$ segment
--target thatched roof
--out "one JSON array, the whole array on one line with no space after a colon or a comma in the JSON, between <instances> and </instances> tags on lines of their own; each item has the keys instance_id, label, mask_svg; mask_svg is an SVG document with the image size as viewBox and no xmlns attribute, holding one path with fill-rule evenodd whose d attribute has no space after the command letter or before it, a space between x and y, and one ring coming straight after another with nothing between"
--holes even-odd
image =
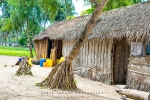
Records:
<instances>
[{"instance_id":1,"label":"thatched roof","mask_svg":"<svg viewBox=\"0 0 150 100\"><path fill-rule=\"evenodd\" d=\"M73 24L74 26L76 22L77 23L83 18L85 17L78 17L74 18L75 19L65 21L57 22L51 25L42 32L33 38L33 41L38 40L40 40L46 38L46 37L52 39L62 39L64 37L63 34L64 33L69 30L69 29L73 27Z\"/></svg>"},{"instance_id":2,"label":"thatched roof","mask_svg":"<svg viewBox=\"0 0 150 100\"><path fill-rule=\"evenodd\" d=\"M136 35L137 38L141 38L141 36L146 37L150 36L150 2L144 2L146 3L142 3L130 6L124 7L117 9L112 10L107 12L102 13L97 22L90 36L89 35L89 39L95 38L99 38L103 39L106 38L110 38L114 37L117 38L128 37L128 38ZM52 39L65 39L70 40L78 38L79 34L80 35L89 19L91 15L87 15L89 16L79 17L69 21L61 22L54 24L47 28L43 33L39 35L38 39L40 39L42 37L46 36ZM78 20L78 22L77 22L73 20ZM67 29L66 27L67 25Z\"/></svg>"}]
</instances>

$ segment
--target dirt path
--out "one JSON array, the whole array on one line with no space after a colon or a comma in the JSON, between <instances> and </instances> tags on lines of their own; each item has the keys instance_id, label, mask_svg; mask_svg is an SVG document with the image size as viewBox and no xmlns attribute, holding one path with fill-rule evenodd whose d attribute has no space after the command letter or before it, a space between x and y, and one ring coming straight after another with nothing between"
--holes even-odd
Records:
<instances>
[{"instance_id":1,"label":"dirt path","mask_svg":"<svg viewBox=\"0 0 150 100\"><path fill-rule=\"evenodd\" d=\"M49 89L42 89L34 85L39 82L40 82L45 79L51 70L51 68L45 68L37 66L37 65L32 67L32 72L34 76L21 76L19 77L14 75L17 70L19 67L17 66L11 67L17 62L18 58L19 57L15 57L5 56L0 55L0 100L120 100L121 96L119 94L115 92L115 87L103 84L99 82L92 81L88 79L83 78L75 75L75 79L77 82L77 87L79 88L73 91L67 91L56 89L51 90ZM7 65L7 67L3 66L6 65Z\"/></svg>"}]
</instances>

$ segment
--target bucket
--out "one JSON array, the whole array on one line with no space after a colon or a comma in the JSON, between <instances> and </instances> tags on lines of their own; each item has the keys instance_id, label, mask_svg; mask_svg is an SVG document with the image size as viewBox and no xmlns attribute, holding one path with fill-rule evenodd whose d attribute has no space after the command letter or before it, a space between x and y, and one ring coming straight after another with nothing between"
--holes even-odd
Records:
<instances>
[{"instance_id":1,"label":"bucket","mask_svg":"<svg viewBox=\"0 0 150 100\"><path fill-rule=\"evenodd\" d=\"M48 66L49 68L49 63L47 62L43 62L43 67L47 68Z\"/></svg>"},{"instance_id":2,"label":"bucket","mask_svg":"<svg viewBox=\"0 0 150 100\"><path fill-rule=\"evenodd\" d=\"M19 58L20 63L21 62L23 58Z\"/></svg>"},{"instance_id":3,"label":"bucket","mask_svg":"<svg viewBox=\"0 0 150 100\"><path fill-rule=\"evenodd\" d=\"M32 58L29 58L29 64L32 65Z\"/></svg>"},{"instance_id":4,"label":"bucket","mask_svg":"<svg viewBox=\"0 0 150 100\"><path fill-rule=\"evenodd\" d=\"M65 60L65 57L61 57L59 63L60 63Z\"/></svg>"},{"instance_id":5,"label":"bucket","mask_svg":"<svg viewBox=\"0 0 150 100\"><path fill-rule=\"evenodd\" d=\"M48 67L52 67L53 65L53 64L52 60L48 59L45 61L48 63Z\"/></svg>"},{"instance_id":6,"label":"bucket","mask_svg":"<svg viewBox=\"0 0 150 100\"><path fill-rule=\"evenodd\" d=\"M43 67L43 62L46 62L46 59L42 59L41 57L40 62L40 67Z\"/></svg>"}]
</instances>

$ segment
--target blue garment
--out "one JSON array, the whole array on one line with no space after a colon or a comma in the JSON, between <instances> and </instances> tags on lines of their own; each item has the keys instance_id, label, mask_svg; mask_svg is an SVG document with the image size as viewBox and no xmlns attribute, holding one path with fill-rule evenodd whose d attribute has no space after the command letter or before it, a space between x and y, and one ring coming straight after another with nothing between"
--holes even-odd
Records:
<instances>
[{"instance_id":1,"label":"blue garment","mask_svg":"<svg viewBox=\"0 0 150 100\"><path fill-rule=\"evenodd\" d=\"M150 44L147 44L146 47L146 55L150 55Z\"/></svg>"}]
</instances>

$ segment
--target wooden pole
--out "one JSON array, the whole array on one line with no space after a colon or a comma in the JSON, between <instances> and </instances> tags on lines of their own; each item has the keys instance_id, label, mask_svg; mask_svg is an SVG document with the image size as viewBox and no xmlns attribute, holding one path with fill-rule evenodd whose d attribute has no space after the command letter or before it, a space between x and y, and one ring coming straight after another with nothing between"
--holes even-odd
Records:
<instances>
[{"instance_id":1,"label":"wooden pole","mask_svg":"<svg viewBox=\"0 0 150 100\"><path fill-rule=\"evenodd\" d=\"M124 95L129 98L137 100L150 100L150 93L136 90L124 89L116 89L116 93L117 92L120 94Z\"/></svg>"}]
</instances>

